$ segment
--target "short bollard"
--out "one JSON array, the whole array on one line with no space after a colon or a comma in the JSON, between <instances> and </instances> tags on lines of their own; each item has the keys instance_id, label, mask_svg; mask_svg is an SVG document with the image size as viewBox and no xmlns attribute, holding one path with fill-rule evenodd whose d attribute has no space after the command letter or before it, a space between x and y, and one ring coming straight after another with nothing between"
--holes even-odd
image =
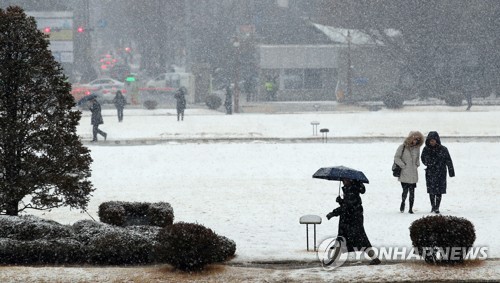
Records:
<instances>
[{"instance_id":1,"label":"short bollard","mask_svg":"<svg viewBox=\"0 0 500 283\"><path fill-rule=\"evenodd\" d=\"M312 121L311 124L313 127L313 136L317 136L317 127L320 123L317 121Z\"/></svg>"},{"instance_id":2,"label":"short bollard","mask_svg":"<svg viewBox=\"0 0 500 283\"><path fill-rule=\"evenodd\" d=\"M306 231L307 251L309 251L309 239L308 226L309 224L313 224L314 226L314 251L316 251L316 226L317 224L321 224L322 220L320 216L314 215L305 215L301 217L300 216L299 223L302 224L306 224Z\"/></svg>"},{"instance_id":3,"label":"short bollard","mask_svg":"<svg viewBox=\"0 0 500 283\"><path fill-rule=\"evenodd\" d=\"M320 129L320 131L322 134L322 140L325 144L327 141L327 137L329 130L330 129L324 128L322 129Z\"/></svg>"}]
</instances>

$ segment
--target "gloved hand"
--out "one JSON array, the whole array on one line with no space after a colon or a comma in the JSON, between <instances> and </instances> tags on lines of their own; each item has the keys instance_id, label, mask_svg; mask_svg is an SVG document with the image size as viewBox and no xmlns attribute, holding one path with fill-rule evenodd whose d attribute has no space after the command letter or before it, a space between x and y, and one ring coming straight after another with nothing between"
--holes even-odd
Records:
<instances>
[{"instance_id":1,"label":"gloved hand","mask_svg":"<svg viewBox=\"0 0 500 283\"><path fill-rule=\"evenodd\" d=\"M327 214L326 217L329 221L333 216L334 218L333 212L331 212Z\"/></svg>"},{"instance_id":2,"label":"gloved hand","mask_svg":"<svg viewBox=\"0 0 500 283\"><path fill-rule=\"evenodd\" d=\"M336 199L336 202L340 204L344 201L343 200L339 195Z\"/></svg>"}]
</instances>

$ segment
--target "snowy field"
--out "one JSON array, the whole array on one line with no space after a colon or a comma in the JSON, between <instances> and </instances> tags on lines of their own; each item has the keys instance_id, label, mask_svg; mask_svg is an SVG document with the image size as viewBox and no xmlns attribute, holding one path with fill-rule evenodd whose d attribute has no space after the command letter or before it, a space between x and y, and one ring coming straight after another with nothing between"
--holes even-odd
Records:
<instances>
[{"instance_id":1,"label":"snowy field","mask_svg":"<svg viewBox=\"0 0 500 283\"><path fill-rule=\"evenodd\" d=\"M299 224L299 218L306 214L316 214L324 219L317 229L318 239L336 235L338 218L327 221L325 215L337 206L338 182L312 179L312 174L320 167L342 165L362 170L371 181L363 198L366 232L373 246L411 247L408 225L413 221L429 214L430 206L425 187L424 168L420 168L413 215L399 212L401 187L390 171L395 150L410 130L419 130L425 135L433 129L441 134L443 145L448 147L455 166L456 178L448 178L448 194L443 195L441 214L468 218L475 226L477 238L475 246L488 246L490 260L465 267L430 267L418 261L377 266L349 266L330 271L323 271L319 265L306 269L279 271L262 270L262 277L250 272L244 279L275 280L284 276L292 281L353 280L359 281L467 279L500 280L499 203L499 166L500 108L493 106L475 106L469 113L461 109L441 106L432 108L408 107L401 110L316 112L289 114L243 114L228 116L215 111L188 109L184 122L177 122L172 109L152 111L125 109L124 123L118 123L113 109L103 110L105 124L101 128L108 133L108 141L89 145L93 159L91 180L97 189L89 204L88 213L96 219L99 204L110 200L160 202L169 202L173 207L176 221L196 222L211 228L217 233L235 240L238 249L232 263L238 266L245 263L265 261L295 261L316 262L316 253L306 251L305 225ZM320 121L320 127L330 128L330 143L312 142L270 143L258 138L312 138L311 121ZM66 224L90 218L87 214L62 208L46 212L28 211L34 214ZM91 140L90 113L85 112L78 130L84 141ZM155 145L113 146L121 140L168 140ZM201 139L237 137L256 139L243 142L205 142ZM0 278L26 278L13 271L2 270ZM43 278L66 281L67 277L57 277L56 270ZM88 275L75 275L68 281L89 280ZM221 272L226 275L239 268L232 265ZM27 270L25 276L36 276L35 267ZM80 274L80 269L65 268L69 274ZM380 137L401 137L393 141L380 141ZM350 143L347 137L360 138ZM254 269L248 268L236 272L249 272ZM336 137L345 139L334 142ZM310 233L312 248L312 227Z\"/></svg>"}]
</instances>

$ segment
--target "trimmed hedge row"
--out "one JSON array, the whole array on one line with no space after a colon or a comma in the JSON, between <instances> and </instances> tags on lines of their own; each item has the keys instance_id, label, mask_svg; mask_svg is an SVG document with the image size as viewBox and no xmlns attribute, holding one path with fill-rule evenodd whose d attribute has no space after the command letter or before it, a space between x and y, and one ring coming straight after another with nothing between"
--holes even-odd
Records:
<instances>
[{"instance_id":1,"label":"trimmed hedge row","mask_svg":"<svg viewBox=\"0 0 500 283\"><path fill-rule=\"evenodd\" d=\"M163 227L168 225L172 225L174 218L173 210L170 204L165 202L152 203L134 202L111 201L102 203L99 207L98 213L99 217L102 222L118 226L149 225Z\"/></svg>"},{"instance_id":2,"label":"trimmed hedge row","mask_svg":"<svg viewBox=\"0 0 500 283\"><path fill-rule=\"evenodd\" d=\"M203 269L206 264L226 261L235 254L236 244L231 240L223 236L218 235L211 230L201 225L179 222L162 228L158 226L132 226L120 227L103 223L87 220L78 221L72 225L63 225L53 221L46 220L33 216L0 216L0 264L62 264L79 263L114 265L158 263L168 263L182 270L191 271ZM136 212L147 211L158 217L158 221L151 217L148 222L158 224L165 220L173 218L173 214L164 203L149 205L144 204L136 205L108 203L107 207L111 211L121 211L120 206L123 210ZM108 219L122 219L114 217L119 214L108 213ZM165 217L165 210L172 214L171 218Z\"/></svg>"},{"instance_id":3,"label":"trimmed hedge row","mask_svg":"<svg viewBox=\"0 0 500 283\"><path fill-rule=\"evenodd\" d=\"M413 222L410 227L410 237L412 241L412 245L417 248L419 255L423 256L426 262L431 263L458 263L462 262L467 252L473 245L476 238L474 226L470 221L464 218L449 216L436 215L424 217ZM459 255L452 258L448 253L452 247L465 248Z\"/></svg>"}]
</instances>

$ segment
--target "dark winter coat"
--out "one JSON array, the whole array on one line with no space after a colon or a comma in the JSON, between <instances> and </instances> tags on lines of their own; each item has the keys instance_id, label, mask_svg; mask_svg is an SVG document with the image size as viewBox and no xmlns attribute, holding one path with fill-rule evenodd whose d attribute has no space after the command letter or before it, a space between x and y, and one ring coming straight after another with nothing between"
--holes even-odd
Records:
<instances>
[{"instance_id":1,"label":"dark winter coat","mask_svg":"<svg viewBox=\"0 0 500 283\"><path fill-rule=\"evenodd\" d=\"M185 108L186 110L186 98L185 100L186 90L182 87L175 93L174 97L176 100L176 108L178 112L182 112Z\"/></svg>"},{"instance_id":2,"label":"dark winter coat","mask_svg":"<svg viewBox=\"0 0 500 283\"><path fill-rule=\"evenodd\" d=\"M119 91L117 91L115 97L113 98L113 102L116 108L119 109L123 109L124 107L127 103L125 98L121 92Z\"/></svg>"},{"instance_id":3,"label":"dark winter coat","mask_svg":"<svg viewBox=\"0 0 500 283\"><path fill-rule=\"evenodd\" d=\"M454 177L455 175L453 164L448 149L442 145L438 133L433 131L429 133L426 139L425 146L422 152L421 157L422 162L426 167L425 171L427 190L428 194L445 194L447 187L447 169L450 177ZM435 147L430 146L429 142L433 138L437 143Z\"/></svg>"},{"instance_id":4,"label":"dark winter coat","mask_svg":"<svg viewBox=\"0 0 500 283\"><path fill-rule=\"evenodd\" d=\"M341 205L326 216L329 219L335 216L339 216L338 236L341 236L345 238L348 252L353 252L355 247L358 249L371 247L371 244L365 232L363 222L364 222L362 201L360 195L365 193L365 188L363 184L359 182L354 182L351 186L347 187L346 186L342 187L344 195L343 199L338 196L337 201Z\"/></svg>"},{"instance_id":5,"label":"dark winter coat","mask_svg":"<svg viewBox=\"0 0 500 283\"><path fill-rule=\"evenodd\" d=\"M96 101L95 100L90 108L91 114L91 124L94 125L98 125L103 124L103 120L101 112L101 108L100 104Z\"/></svg>"}]
</instances>

